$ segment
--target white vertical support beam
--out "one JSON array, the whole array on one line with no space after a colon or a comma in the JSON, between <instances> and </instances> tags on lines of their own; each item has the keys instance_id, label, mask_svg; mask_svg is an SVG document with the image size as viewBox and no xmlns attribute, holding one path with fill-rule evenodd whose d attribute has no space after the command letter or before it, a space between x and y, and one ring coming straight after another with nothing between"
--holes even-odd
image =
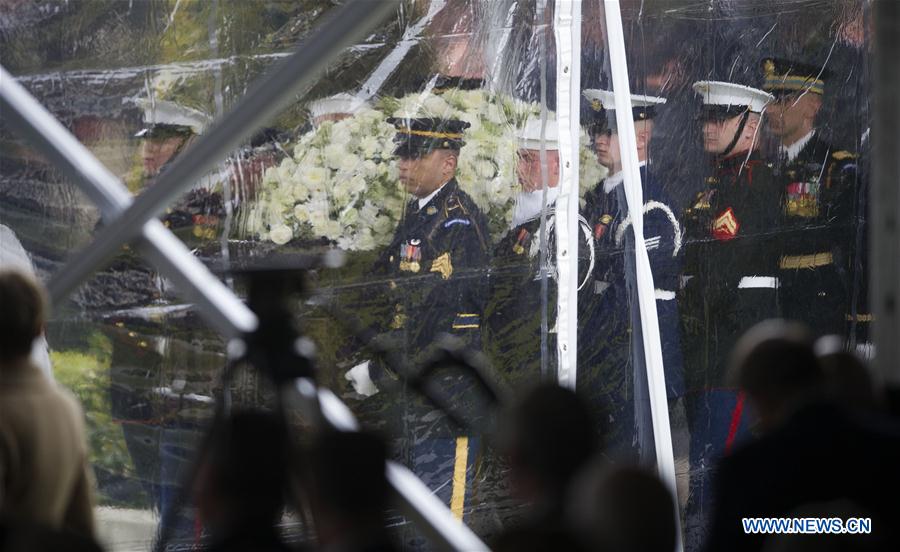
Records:
<instances>
[{"instance_id":1,"label":"white vertical support beam","mask_svg":"<svg viewBox=\"0 0 900 552\"><path fill-rule=\"evenodd\" d=\"M631 229L634 234L638 296L645 361L646 365L658 474L676 497L675 468L659 327L656 306L653 278L643 234L643 199L632 111L629 107L631 102L621 11L618 0L605 0L605 11L613 87L616 108L616 120L621 153L626 198L632 222ZM678 551L682 549L679 523Z\"/></svg>"},{"instance_id":2,"label":"white vertical support beam","mask_svg":"<svg viewBox=\"0 0 900 552\"><path fill-rule=\"evenodd\" d=\"M579 231L578 222L579 200L580 105L581 87L580 74L581 58L581 0L556 0L554 19L554 32L556 47L556 78L557 118L559 133L560 192L556 202L556 265L558 269L558 309L557 313L558 383L563 386L575 390L577 376L578 282L578 257Z\"/></svg>"}]
</instances>

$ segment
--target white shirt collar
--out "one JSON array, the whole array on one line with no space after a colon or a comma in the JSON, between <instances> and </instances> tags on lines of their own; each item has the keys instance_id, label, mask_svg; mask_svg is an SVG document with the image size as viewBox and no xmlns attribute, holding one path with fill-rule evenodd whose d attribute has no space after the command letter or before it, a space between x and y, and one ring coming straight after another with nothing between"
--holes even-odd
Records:
<instances>
[{"instance_id":1,"label":"white shirt collar","mask_svg":"<svg viewBox=\"0 0 900 552\"><path fill-rule=\"evenodd\" d=\"M782 145L779 149L782 153L786 153L788 163L789 162L793 161L812 138L817 130L813 129L804 136L789 146L786 147Z\"/></svg>"},{"instance_id":2,"label":"white shirt collar","mask_svg":"<svg viewBox=\"0 0 900 552\"><path fill-rule=\"evenodd\" d=\"M443 188L448 183L446 182L440 186L440 187L424 198L418 199L418 205L420 210L426 206Z\"/></svg>"},{"instance_id":3,"label":"white shirt collar","mask_svg":"<svg viewBox=\"0 0 900 552\"><path fill-rule=\"evenodd\" d=\"M537 217L541 212L543 204L543 190L539 189L532 192L517 192L511 228L514 228ZM548 213L554 204L558 196L559 191L559 187L552 187L547 189L547 201Z\"/></svg>"},{"instance_id":4,"label":"white shirt collar","mask_svg":"<svg viewBox=\"0 0 900 552\"><path fill-rule=\"evenodd\" d=\"M609 193L624 181L624 172L625 171L621 170L616 173L612 175L608 176L604 179L603 188L605 193ZM638 162L639 169L647 164L647 160Z\"/></svg>"}]
</instances>

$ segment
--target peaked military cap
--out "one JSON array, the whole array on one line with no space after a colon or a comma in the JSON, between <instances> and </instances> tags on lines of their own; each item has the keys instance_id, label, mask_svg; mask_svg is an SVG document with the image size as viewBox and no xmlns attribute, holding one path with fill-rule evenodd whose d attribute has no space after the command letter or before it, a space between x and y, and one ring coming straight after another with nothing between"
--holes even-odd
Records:
<instances>
[{"instance_id":1,"label":"peaked military cap","mask_svg":"<svg viewBox=\"0 0 900 552\"><path fill-rule=\"evenodd\" d=\"M597 89L585 89L583 94L590 102L593 119L589 124L591 133L596 134L616 130L616 110L615 95L613 91ZM656 114L656 106L665 104L667 100L661 97L630 94L630 106L633 120L638 121L652 119Z\"/></svg>"},{"instance_id":2,"label":"peaked military cap","mask_svg":"<svg viewBox=\"0 0 900 552\"><path fill-rule=\"evenodd\" d=\"M541 150L542 141L541 131L542 123L540 117L528 118L524 127L517 132L518 144L519 149ZM554 113L547 117L543 133L543 145L545 150L550 151L554 151L559 149L558 125Z\"/></svg>"},{"instance_id":3,"label":"peaked military cap","mask_svg":"<svg viewBox=\"0 0 900 552\"><path fill-rule=\"evenodd\" d=\"M140 138L156 138L179 135L201 134L211 120L209 116L197 110L170 101L162 100L153 101L145 99L140 99L135 103L144 110L144 120L145 126L134 136Z\"/></svg>"},{"instance_id":4,"label":"peaked military cap","mask_svg":"<svg viewBox=\"0 0 900 552\"><path fill-rule=\"evenodd\" d=\"M388 123L394 125L397 131L394 140L396 145L394 155L405 157L418 157L427 154L436 149L443 149L458 150L465 145L464 139L464 131L471 125L467 122L454 119L428 118L411 118L393 117L386 120Z\"/></svg>"},{"instance_id":5,"label":"peaked military cap","mask_svg":"<svg viewBox=\"0 0 900 552\"><path fill-rule=\"evenodd\" d=\"M347 93L340 93L310 102L307 107L311 117L319 117L334 114L346 114L350 115L354 114L362 108L368 105L365 101L358 99L352 95Z\"/></svg>"},{"instance_id":6,"label":"peaked military cap","mask_svg":"<svg viewBox=\"0 0 900 552\"><path fill-rule=\"evenodd\" d=\"M825 83L830 76L831 72L823 67L780 58L769 57L762 60L761 65L765 81L763 86L764 90L777 96L789 94L800 91L807 91L817 94L823 94Z\"/></svg>"},{"instance_id":7,"label":"peaked military cap","mask_svg":"<svg viewBox=\"0 0 900 552\"><path fill-rule=\"evenodd\" d=\"M704 119L724 120L740 115L746 112L761 113L767 104L774 99L773 95L761 90L740 84L717 81L698 81L693 84L693 89L701 98L703 105L703 115Z\"/></svg>"}]
</instances>

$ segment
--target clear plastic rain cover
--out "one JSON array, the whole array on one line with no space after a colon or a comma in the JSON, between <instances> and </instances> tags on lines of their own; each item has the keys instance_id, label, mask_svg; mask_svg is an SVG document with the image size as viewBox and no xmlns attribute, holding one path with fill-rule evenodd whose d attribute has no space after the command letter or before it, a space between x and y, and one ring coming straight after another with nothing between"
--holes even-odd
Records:
<instances>
[{"instance_id":1,"label":"clear plastic rain cover","mask_svg":"<svg viewBox=\"0 0 900 552\"><path fill-rule=\"evenodd\" d=\"M754 433L754 416L726 377L727 357L739 333L767 317L798 318L864 352L870 347L865 220L869 122L870 2L843 0L624 0L621 4L626 59L611 58L604 1L586 0L573 6L557 0L401 0L390 18L349 49L292 103L167 207L161 221L242 297L247 285L234 268L312 264L307 294L293 307L302 332L316 345L315 377L346 403L362 424L388 438L392 457L410 468L456 515L487 541L526 515L508 480L509 464L498 452L497 409L537 382L565 377L589 403L610 460L652 466L656 463L646 353L660 351L685 549L698 550L710 512L710 482L717 457ZM229 110L265 72L291 53L339 4L329 0L44 0L4 2L0 10L0 58L4 67L137 196ZM225 343L132 243L53 311L41 362L79 397L87 414L91 462L98 482L100 528L112 550L151 543L161 514L172 508L171 544L190 547L206 538L193 506L176 498L224 390ZM47 282L102 229L98 208L6 120L0 125L0 265L24 267ZM232 403L273 405L274 392L257 372L239 369L228 386ZM618 130L625 118L633 119L642 193L627 195ZM645 345L637 294L653 293L660 337ZM429 548L427 540L398 512L388 520L405 549ZM643 239L652 278L641 275L631 220L638 201L643 202ZM612 74L627 68L631 105L616 103ZM285 520L286 530L300 540L311 534L302 520Z\"/></svg>"}]
</instances>

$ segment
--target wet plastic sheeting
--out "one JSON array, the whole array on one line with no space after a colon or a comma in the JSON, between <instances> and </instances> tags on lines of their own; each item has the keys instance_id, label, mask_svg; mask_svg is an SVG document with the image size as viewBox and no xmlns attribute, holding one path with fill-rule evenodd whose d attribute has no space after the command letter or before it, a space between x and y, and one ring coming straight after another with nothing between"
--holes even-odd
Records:
<instances>
[{"instance_id":1,"label":"wet plastic sheeting","mask_svg":"<svg viewBox=\"0 0 900 552\"><path fill-rule=\"evenodd\" d=\"M307 92L170 206L161 219L202 259L215 268L257 266L273 256L299 264L333 250L345 252L343 267L315 269L310 296L298 306L300 326L318 344L317 379L345 400L363 424L389 437L394 457L409 466L465 521L487 538L521 515L505 480L507 468L493 448L495 407L479 373L505 402L543 378L555 381L558 363L555 201L558 170L555 119L558 104L553 1L416 0L401 2L396 15L347 52ZM686 548L696 550L709 509L709 478L714 458L752 433L752 415L724 377L727 354L739 333L766 316L792 316L844 337L851 349L868 343L864 233L868 114L868 3L828 1L660 1L622 2L630 92L667 100L634 121L649 162L641 169L645 242L652 271ZM126 2L17 3L0 17L3 64L137 195L238 99L265 70L288 53L331 8L331 2L141 1ZM125 250L56 312L48 334L58 377L77 389L92 418L92 442L103 504L152 509L172 504L169 493L219 394L224 345L178 299L174 289L132 250ZM618 169L617 132L606 132L610 106L581 96L578 273L578 390L590 402L612 458L651 465L655 462L631 228ZM98 211L10 129L2 127L0 222L16 233L45 280L97 232ZM704 151L703 102L691 86L698 80L727 81L788 96L767 108L755 132L755 152L722 159ZM613 90L603 2L582 2L581 90ZM807 147L791 159L778 148L797 136L798 107L817 129ZM232 390L241 402L268 402L258 377L242 373ZM175 535L187 543L196 537L189 511ZM401 537L413 548L423 541L398 516ZM431 198L427 192L447 179L456 176ZM815 90L795 77L822 81Z\"/></svg>"},{"instance_id":2,"label":"wet plastic sheeting","mask_svg":"<svg viewBox=\"0 0 900 552\"><path fill-rule=\"evenodd\" d=\"M642 168L645 237L657 295L657 305L679 494L687 549L697 549L710 511L710 479L716 458L753 434L754 417L727 378L727 358L738 336L755 323L770 317L794 318L809 323L818 332L840 334L848 348L868 353L870 315L866 301L865 188L868 159L868 3L799 1L795 2L624 2L622 7L631 93L666 98L651 118L646 168ZM753 145L731 144L736 125L716 144L715 135L726 123L704 123L703 104L715 104L715 97L695 93L693 83L704 80L728 82L761 89L776 95L750 133ZM611 88L610 61L606 59L602 4L585 2L582 63L583 87ZM652 199L670 207L681 233L673 244L664 232L653 231ZM633 306L619 310L631 337L633 367L640 369L641 346L633 341L638 320ZM619 428L634 437L643 462L646 458L640 413L647 408L636 404L634 426ZM634 377L634 401L642 401L640 379L630 365L622 378ZM633 277L628 266L629 248L627 237L623 244L626 283ZM582 375L596 369L590 360L579 364ZM674 252L669 263L653 262L663 253ZM580 355L591 345L579 339ZM592 311L607 325L610 316ZM645 125L635 114L637 133ZM598 253L598 266L604 266L604 253Z\"/></svg>"}]
</instances>

